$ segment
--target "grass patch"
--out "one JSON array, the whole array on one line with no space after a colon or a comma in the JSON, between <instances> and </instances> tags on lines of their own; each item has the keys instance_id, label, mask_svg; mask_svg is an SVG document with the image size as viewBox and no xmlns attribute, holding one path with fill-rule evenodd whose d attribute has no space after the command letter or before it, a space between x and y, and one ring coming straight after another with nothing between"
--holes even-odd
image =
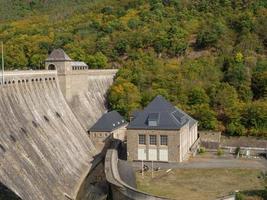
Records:
<instances>
[{"instance_id":1,"label":"grass patch","mask_svg":"<svg viewBox=\"0 0 267 200\"><path fill-rule=\"evenodd\" d=\"M256 190L264 190L264 178L262 174L261 170L253 169L175 169L170 172L163 171L154 172L154 178L151 177L151 172L146 172L144 178L142 178L141 174L137 172L137 186L139 190L156 195L168 197L173 199L182 200L186 199L195 200L213 200L219 197L227 195L237 190L241 191Z\"/></svg>"}]
</instances>

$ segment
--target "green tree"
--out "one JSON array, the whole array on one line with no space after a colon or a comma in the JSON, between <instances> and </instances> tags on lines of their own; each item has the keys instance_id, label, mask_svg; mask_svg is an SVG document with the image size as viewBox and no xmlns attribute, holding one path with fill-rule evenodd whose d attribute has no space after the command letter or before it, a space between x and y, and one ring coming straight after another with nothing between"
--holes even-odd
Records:
<instances>
[{"instance_id":1,"label":"green tree","mask_svg":"<svg viewBox=\"0 0 267 200\"><path fill-rule=\"evenodd\" d=\"M198 120L199 129L202 130L213 130L217 128L218 124L218 122L216 118L216 113L212 110L210 109L209 105L205 104L199 104L191 107L191 111L190 112L194 118Z\"/></svg>"},{"instance_id":2,"label":"green tree","mask_svg":"<svg viewBox=\"0 0 267 200\"><path fill-rule=\"evenodd\" d=\"M266 134L263 136L267 136L267 102L263 100L261 101L255 101L251 103L246 105L242 113L242 121L245 127L249 129L251 129L251 131L261 134Z\"/></svg>"},{"instance_id":3,"label":"green tree","mask_svg":"<svg viewBox=\"0 0 267 200\"><path fill-rule=\"evenodd\" d=\"M139 90L130 82L124 79L118 78L115 82L114 84L109 91L109 93L108 97L109 103L112 109L117 110L124 115L128 117L131 112L140 107L141 97Z\"/></svg>"},{"instance_id":4,"label":"green tree","mask_svg":"<svg viewBox=\"0 0 267 200\"><path fill-rule=\"evenodd\" d=\"M202 48L214 46L217 42L223 33L224 31L224 25L219 22L215 23L214 23L208 26L204 26L201 30L197 35L196 44L197 48Z\"/></svg>"},{"instance_id":5,"label":"green tree","mask_svg":"<svg viewBox=\"0 0 267 200\"><path fill-rule=\"evenodd\" d=\"M251 76L250 69L243 64L243 63L238 62L234 62L232 63L231 63L226 73L225 74L225 80L231 85L235 87L238 93L240 98L245 101L247 101L251 99L252 97L252 93L250 89L251 81Z\"/></svg>"},{"instance_id":6,"label":"green tree","mask_svg":"<svg viewBox=\"0 0 267 200\"><path fill-rule=\"evenodd\" d=\"M204 89L199 87L194 87L196 88L191 89L188 96L188 105L207 104L209 103L209 98Z\"/></svg>"},{"instance_id":7,"label":"green tree","mask_svg":"<svg viewBox=\"0 0 267 200\"><path fill-rule=\"evenodd\" d=\"M256 67L252 75L252 89L254 96L255 99L266 98L267 96L267 61L262 61L258 62Z\"/></svg>"},{"instance_id":8,"label":"green tree","mask_svg":"<svg viewBox=\"0 0 267 200\"><path fill-rule=\"evenodd\" d=\"M93 68L100 69L105 68L107 66L108 60L106 56L102 53L101 52L97 52L96 54L92 56L92 55L87 56L87 59L86 60L89 66L89 68Z\"/></svg>"}]
</instances>

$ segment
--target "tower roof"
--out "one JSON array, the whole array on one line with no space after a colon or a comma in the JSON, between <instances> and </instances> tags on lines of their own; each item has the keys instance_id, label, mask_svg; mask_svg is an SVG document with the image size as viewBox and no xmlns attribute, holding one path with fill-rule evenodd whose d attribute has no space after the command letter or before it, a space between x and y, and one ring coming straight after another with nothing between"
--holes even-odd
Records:
<instances>
[{"instance_id":1,"label":"tower roof","mask_svg":"<svg viewBox=\"0 0 267 200\"><path fill-rule=\"evenodd\" d=\"M46 60L47 61L72 61L72 59L65 53L63 49L54 49L50 54Z\"/></svg>"}]
</instances>

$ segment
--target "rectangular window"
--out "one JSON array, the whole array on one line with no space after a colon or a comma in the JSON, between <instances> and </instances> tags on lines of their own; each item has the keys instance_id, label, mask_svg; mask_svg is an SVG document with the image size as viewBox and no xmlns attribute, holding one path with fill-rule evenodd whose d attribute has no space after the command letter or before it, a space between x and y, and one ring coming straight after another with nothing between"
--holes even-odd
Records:
<instances>
[{"instance_id":1,"label":"rectangular window","mask_svg":"<svg viewBox=\"0 0 267 200\"><path fill-rule=\"evenodd\" d=\"M161 135L160 138L160 144L163 145L168 145L168 136L165 135Z\"/></svg>"},{"instance_id":2,"label":"rectangular window","mask_svg":"<svg viewBox=\"0 0 267 200\"><path fill-rule=\"evenodd\" d=\"M157 143L156 138L157 140L156 135L150 135L150 145L156 145Z\"/></svg>"},{"instance_id":3,"label":"rectangular window","mask_svg":"<svg viewBox=\"0 0 267 200\"><path fill-rule=\"evenodd\" d=\"M146 144L146 136L144 134L140 134L139 137L139 144L144 145Z\"/></svg>"}]
</instances>

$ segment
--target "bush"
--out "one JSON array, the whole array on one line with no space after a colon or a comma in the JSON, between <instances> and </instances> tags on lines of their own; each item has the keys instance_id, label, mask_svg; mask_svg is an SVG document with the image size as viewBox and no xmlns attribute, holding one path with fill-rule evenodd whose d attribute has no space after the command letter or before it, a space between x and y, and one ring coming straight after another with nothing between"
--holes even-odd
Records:
<instances>
[{"instance_id":1,"label":"bush","mask_svg":"<svg viewBox=\"0 0 267 200\"><path fill-rule=\"evenodd\" d=\"M236 200L244 200L245 198L245 196L243 194L239 193L237 193L236 196Z\"/></svg>"},{"instance_id":2,"label":"bush","mask_svg":"<svg viewBox=\"0 0 267 200\"><path fill-rule=\"evenodd\" d=\"M232 136L240 136L244 135L245 131L245 127L241 124L239 123L241 122L231 122L231 123L227 125L226 130L227 133Z\"/></svg>"},{"instance_id":3,"label":"bush","mask_svg":"<svg viewBox=\"0 0 267 200\"><path fill-rule=\"evenodd\" d=\"M218 148L217 153L218 156L222 156L224 153L224 151L220 148Z\"/></svg>"},{"instance_id":4,"label":"bush","mask_svg":"<svg viewBox=\"0 0 267 200\"><path fill-rule=\"evenodd\" d=\"M205 147L200 147L198 151L199 154L204 154L206 151Z\"/></svg>"}]
</instances>

